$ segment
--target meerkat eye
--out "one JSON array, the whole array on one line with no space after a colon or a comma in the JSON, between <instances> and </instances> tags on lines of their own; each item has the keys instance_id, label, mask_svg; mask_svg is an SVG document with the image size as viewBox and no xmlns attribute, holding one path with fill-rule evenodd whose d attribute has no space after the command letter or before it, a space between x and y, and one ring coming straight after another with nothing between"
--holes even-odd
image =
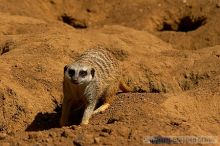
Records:
<instances>
[{"instance_id":1,"label":"meerkat eye","mask_svg":"<svg viewBox=\"0 0 220 146\"><path fill-rule=\"evenodd\" d=\"M68 73L71 77L75 75L75 70L73 69L69 69Z\"/></svg>"},{"instance_id":2,"label":"meerkat eye","mask_svg":"<svg viewBox=\"0 0 220 146\"><path fill-rule=\"evenodd\" d=\"M79 74L81 77L85 77L87 75L87 71L81 70L79 73Z\"/></svg>"},{"instance_id":3,"label":"meerkat eye","mask_svg":"<svg viewBox=\"0 0 220 146\"><path fill-rule=\"evenodd\" d=\"M92 67L91 72L92 78L94 78L95 73L95 69L93 68Z\"/></svg>"}]
</instances>

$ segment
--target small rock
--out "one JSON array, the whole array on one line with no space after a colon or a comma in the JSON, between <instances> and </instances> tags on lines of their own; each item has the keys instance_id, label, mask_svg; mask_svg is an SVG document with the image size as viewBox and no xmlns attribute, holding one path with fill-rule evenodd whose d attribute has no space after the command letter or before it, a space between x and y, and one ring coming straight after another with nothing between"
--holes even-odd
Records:
<instances>
[{"instance_id":1,"label":"small rock","mask_svg":"<svg viewBox=\"0 0 220 146\"><path fill-rule=\"evenodd\" d=\"M56 132L50 132L49 135L49 137L53 138L57 137L57 136Z\"/></svg>"},{"instance_id":2,"label":"small rock","mask_svg":"<svg viewBox=\"0 0 220 146\"><path fill-rule=\"evenodd\" d=\"M38 134L36 133L32 133L28 135L29 140L30 139L34 139L38 138Z\"/></svg>"},{"instance_id":3,"label":"small rock","mask_svg":"<svg viewBox=\"0 0 220 146\"><path fill-rule=\"evenodd\" d=\"M61 134L61 137L63 137L67 138L68 137L68 133L65 131L64 130Z\"/></svg>"},{"instance_id":4,"label":"small rock","mask_svg":"<svg viewBox=\"0 0 220 146\"><path fill-rule=\"evenodd\" d=\"M94 139L94 143L98 144L99 142L100 144L100 137L95 137Z\"/></svg>"},{"instance_id":5,"label":"small rock","mask_svg":"<svg viewBox=\"0 0 220 146\"><path fill-rule=\"evenodd\" d=\"M5 133L0 133L0 140L2 140L6 138L7 134Z\"/></svg>"},{"instance_id":6,"label":"small rock","mask_svg":"<svg viewBox=\"0 0 220 146\"><path fill-rule=\"evenodd\" d=\"M130 130L128 127L121 126L117 131L119 135L121 135L123 137L128 137L129 136Z\"/></svg>"},{"instance_id":7,"label":"small rock","mask_svg":"<svg viewBox=\"0 0 220 146\"><path fill-rule=\"evenodd\" d=\"M69 127L71 130L75 130L76 129L76 125L73 125Z\"/></svg>"},{"instance_id":8,"label":"small rock","mask_svg":"<svg viewBox=\"0 0 220 146\"><path fill-rule=\"evenodd\" d=\"M103 137L108 137L110 135L107 133L100 133L99 135Z\"/></svg>"},{"instance_id":9,"label":"small rock","mask_svg":"<svg viewBox=\"0 0 220 146\"><path fill-rule=\"evenodd\" d=\"M112 130L108 128L103 128L101 131L100 136L105 137L109 136L111 134Z\"/></svg>"},{"instance_id":10,"label":"small rock","mask_svg":"<svg viewBox=\"0 0 220 146\"><path fill-rule=\"evenodd\" d=\"M81 142L78 140L73 140L73 144L76 146L82 146Z\"/></svg>"}]
</instances>

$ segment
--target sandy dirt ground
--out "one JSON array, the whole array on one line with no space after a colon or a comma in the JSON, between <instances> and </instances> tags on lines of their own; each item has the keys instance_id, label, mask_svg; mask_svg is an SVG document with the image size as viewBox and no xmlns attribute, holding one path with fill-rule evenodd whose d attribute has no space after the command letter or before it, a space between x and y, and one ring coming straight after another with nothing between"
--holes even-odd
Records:
<instances>
[{"instance_id":1,"label":"sandy dirt ground","mask_svg":"<svg viewBox=\"0 0 220 146\"><path fill-rule=\"evenodd\" d=\"M220 145L220 18L220 0L139 0L135 1L129 0L49 0L18 0L14 1L0 0L0 145L6 146L45 145L74 145L78 146L85 145L144 145L148 136L154 136L154 140L149 141L152 145L160 142L160 138L166 138L166 136L212 136L219 142L214 145ZM115 50L114 56L120 61L123 71L124 81L132 88L132 93L117 93L117 98L106 112L92 116L89 125L78 126L81 117L81 113L74 113L71 119L72 125L64 127L59 127L59 121L63 95L62 91L63 71L64 66L74 60L83 51L100 45ZM178 142L168 138L168 144Z\"/></svg>"}]
</instances>

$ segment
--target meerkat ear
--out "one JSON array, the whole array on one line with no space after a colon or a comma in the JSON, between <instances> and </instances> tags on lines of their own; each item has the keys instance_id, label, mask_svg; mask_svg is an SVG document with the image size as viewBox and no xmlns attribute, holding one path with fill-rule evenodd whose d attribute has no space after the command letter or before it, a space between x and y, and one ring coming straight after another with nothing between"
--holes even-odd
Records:
<instances>
[{"instance_id":1,"label":"meerkat ear","mask_svg":"<svg viewBox=\"0 0 220 146\"><path fill-rule=\"evenodd\" d=\"M93 68L92 67L91 72L92 78L94 78L95 73L95 69Z\"/></svg>"},{"instance_id":2,"label":"meerkat ear","mask_svg":"<svg viewBox=\"0 0 220 146\"><path fill-rule=\"evenodd\" d=\"M68 65L67 64L64 68L64 72L68 69Z\"/></svg>"}]
</instances>

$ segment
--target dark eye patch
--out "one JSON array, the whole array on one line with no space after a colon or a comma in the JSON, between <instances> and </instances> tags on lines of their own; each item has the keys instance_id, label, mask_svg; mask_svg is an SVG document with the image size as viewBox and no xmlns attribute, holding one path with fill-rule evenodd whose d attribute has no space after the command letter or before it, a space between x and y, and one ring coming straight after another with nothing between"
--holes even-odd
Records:
<instances>
[{"instance_id":1,"label":"dark eye patch","mask_svg":"<svg viewBox=\"0 0 220 146\"><path fill-rule=\"evenodd\" d=\"M94 78L95 74L95 69L93 68L92 67L91 72L92 78Z\"/></svg>"},{"instance_id":2,"label":"dark eye patch","mask_svg":"<svg viewBox=\"0 0 220 146\"><path fill-rule=\"evenodd\" d=\"M84 77L87 75L87 71L81 70L80 69L79 76Z\"/></svg>"},{"instance_id":3,"label":"dark eye patch","mask_svg":"<svg viewBox=\"0 0 220 146\"><path fill-rule=\"evenodd\" d=\"M73 69L69 69L68 73L71 77L75 75L75 70Z\"/></svg>"}]
</instances>

